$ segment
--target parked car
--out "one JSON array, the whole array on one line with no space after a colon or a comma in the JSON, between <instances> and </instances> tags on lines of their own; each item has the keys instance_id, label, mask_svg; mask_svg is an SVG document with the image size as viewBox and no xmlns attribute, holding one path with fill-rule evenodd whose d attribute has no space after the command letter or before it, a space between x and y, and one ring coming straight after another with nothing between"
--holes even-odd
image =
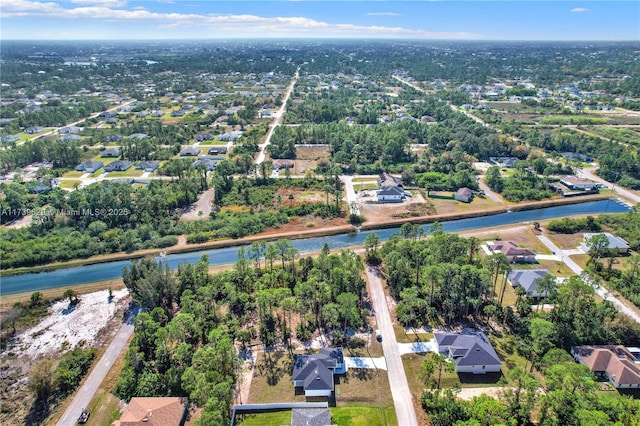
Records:
<instances>
[{"instance_id":1,"label":"parked car","mask_svg":"<svg viewBox=\"0 0 640 426\"><path fill-rule=\"evenodd\" d=\"M382 335L380 330L378 328L376 331L376 339L378 342L382 342Z\"/></svg>"},{"instance_id":2,"label":"parked car","mask_svg":"<svg viewBox=\"0 0 640 426\"><path fill-rule=\"evenodd\" d=\"M87 422L89 418L90 414L90 411L86 409L83 409L81 414L77 422L81 424L83 424Z\"/></svg>"}]
</instances>

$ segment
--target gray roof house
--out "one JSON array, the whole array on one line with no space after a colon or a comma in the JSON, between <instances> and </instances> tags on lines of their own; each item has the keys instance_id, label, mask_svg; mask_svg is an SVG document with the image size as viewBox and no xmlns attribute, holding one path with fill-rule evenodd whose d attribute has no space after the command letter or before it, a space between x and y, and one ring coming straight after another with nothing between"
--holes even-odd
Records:
<instances>
[{"instance_id":1,"label":"gray roof house","mask_svg":"<svg viewBox=\"0 0 640 426\"><path fill-rule=\"evenodd\" d=\"M186 146L180 151L179 155L182 156L198 156L201 152L201 151L198 147L192 146Z\"/></svg>"},{"instance_id":2,"label":"gray roof house","mask_svg":"<svg viewBox=\"0 0 640 426\"><path fill-rule=\"evenodd\" d=\"M98 161L88 160L76 166L76 170L79 171L83 171L87 173L92 173L98 170L102 167L103 167L103 162Z\"/></svg>"},{"instance_id":3,"label":"gray roof house","mask_svg":"<svg viewBox=\"0 0 640 426\"><path fill-rule=\"evenodd\" d=\"M503 168L509 168L514 167L515 163L519 159L516 157L490 157L489 159L492 163L497 165Z\"/></svg>"},{"instance_id":4,"label":"gray roof house","mask_svg":"<svg viewBox=\"0 0 640 426\"><path fill-rule=\"evenodd\" d=\"M442 333L434 333L434 339L437 352L442 354L446 354L455 364L455 371L458 373L463 373L484 374L490 372L499 372L501 368L501 362L495 350L484 333L480 333L463 334L444 332Z\"/></svg>"},{"instance_id":5,"label":"gray roof house","mask_svg":"<svg viewBox=\"0 0 640 426\"><path fill-rule=\"evenodd\" d=\"M341 374L345 372L347 368L345 362L342 348L322 348L318 354L303 354L294 356L293 383L295 387L302 387L306 397L316 397L321 396L328 397L332 394L334 387L334 374Z\"/></svg>"},{"instance_id":6,"label":"gray roof house","mask_svg":"<svg viewBox=\"0 0 640 426\"><path fill-rule=\"evenodd\" d=\"M610 250L616 250L621 254L625 254L629 252L630 248L629 244L623 239L615 236L609 233L600 233L605 235L609 241L608 248ZM584 233L584 242L580 245L585 252L589 252L589 248L586 243L593 237L600 234L598 233Z\"/></svg>"},{"instance_id":7,"label":"gray roof house","mask_svg":"<svg viewBox=\"0 0 640 426\"><path fill-rule=\"evenodd\" d=\"M459 188L454 195L454 199L462 202L469 203L472 199L474 195L474 191L472 189L465 187L461 188Z\"/></svg>"},{"instance_id":8,"label":"gray roof house","mask_svg":"<svg viewBox=\"0 0 640 426\"><path fill-rule=\"evenodd\" d=\"M120 156L121 154L122 149L119 147L115 147L111 148L107 148L101 152L101 157L104 158L108 158L106 157L112 158L116 158Z\"/></svg>"},{"instance_id":9,"label":"gray roof house","mask_svg":"<svg viewBox=\"0 0 640 426\"><path fill-rule=\"evenodd\" d=\"M35 134L44 131L44 128L39 126L32 126L25 129L24 132L28 134Z\"/></svg>"},{"instance_id":10,"label":"gray roof house","mask_svg":"<svg viewBox=\"0 0 640 426\"><path fill-rule=\"evenodd\" d=\"M118 171L125 171L129 169L132 165L133 164L129 161L118 160L105 165L104 168L105 172Z\"/></svg>"},{"instance_id":11,"label":"gray roof house","mask_svg":"<svg viewBox=\"0 0 640 426\"><path fill-rule=\"evenodd\" d=\"M225 154L227 153L227 147L225 146L213 146L215 147L211 147L208 151L208 154L212 155Z\"/></svg>"},{"instance_id":12,"label":"gray roof house","mask_svg":"<svg viewBox=\"0 0 640 426\"><path fill-rule=\"evenodd\" d=\"M197 169L201 166L202 166L208 171L213 171L216 167L218 162L222 161L223 160L218 158L204 157L200 157L192 163L192 166Z\"/></svg>"},{"instance_id":13,"label":"gray roof house","mask_svg":"<svg viewBox=\"0 0 640 426\"><path fill-rule=\"evenodd\" d=\"M540 292L536 289L539 279L552 274L546 269L538 269L534 270L514 270L508 274L507 279L513 287L523 287L526 291L526 296L538 298L548 296L548 291Z\"/></svg>"},{"instance_id":14,"label":"gray roof house","mask_svg":"<svg viewBox=\"0 0 640 426\"><path fill-rule=\"evenodd\" d=\"M0 142L6 143L15 142L21 139L20 138L18 135L6 135L1 137L0 138Z\"/></svg>"},{"instance_id":15,"label":"gray roof house","mask_svg":"<svg viewBox=\"0 0 640 426\"><path fill-rule=\"evenodd\" d=\"M150 161L141 161L136 164L135 169L141 169L145 171L143 172L152 172L156 170L159 166L159 161L154 161L148 160Z\"/></svg>"},{"instance_id":16,"label":"gray roof house","mask_svg":"<svg viewBox=\"0 0 640 426\"><path fill-rule=\"evenodd\" d=\"M397 186L384 186L379 190L378 190L376 194L378 203L398 202L402 202L406 195L405 191L401 188Z\"/></svg>"}]
</instances>

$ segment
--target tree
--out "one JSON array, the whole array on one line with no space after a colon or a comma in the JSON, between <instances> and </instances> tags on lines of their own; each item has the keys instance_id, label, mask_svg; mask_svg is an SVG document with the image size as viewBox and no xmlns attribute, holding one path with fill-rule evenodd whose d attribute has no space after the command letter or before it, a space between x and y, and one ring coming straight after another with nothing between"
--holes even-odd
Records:
<instances>
[{"instance_id":1,"label":"tree","mask_svg":"<svg viewBox=\"0 0 640 426\"><path fill-rule=\"evenodd\" d=\"M589 259L588 264L596 263L604 256L608 253L609 240L605 234L596 234L589 239L586 244L588 248Z\"/></svg>"},{"instance_id":2,"label":"tree","mask_svg":"<svg viewBox=\"0 0 640 426\"><path fill-rule=\"evenodd\" d=\"M530 425L531 420L531 413L535 406L536 398L536 394L539 384L530 373L528 373L519 367L514 367L509 370L506 377L508 386L501 393L500 398L507 406L515 421L515 425L520 426Z\"/></svg>"},{"instance_id":3,"label":"tree","mask_svg":"<svg viewBox=\"0 0 640 426\"><path fill-rule=\"evenodd\" d=\"M554 346L553 342L556 340L556 334L554 326L552 322L539 318L533 318L529 324L529 331L532 343L531 346L531 369L532 371L536 362L541 359L546 352Z\"/></svg>"},{"instance_id":4,"label":"tree","mask_svg":"<svg viewBox=\"0 0 640 426\"><path fill-rule=\"evenodd\" d=\"M70 288L70 289L65 290L64 294L63 292L63 297L69 299L69 303L70 305L74 305L78 303L79 299L78 299L76 291Z\"/></svg>"},{"instance_id":5,"label":"tree","mask_svg":"<svg viewBox=\"0 0 640 426\"><path fill-rule=\"evenodd\" d=\"M420 373L420 378L424 381L426 385L430 385L431 389L436 384L436 389L440 389L441 378L443 370L450 373L455 371L455 363L452 361L450 362L445 355L433 352L431 352L425 358L421 366ZM433 375L437 369L438 375L437 381L433 380Z\"/></svg>"},{"instance_id":6,"label":"tree","mask_svg":"<svg viewBox=\"0 0 640 426\"><path fill-rule=\"evenodd\" d=\"M499 193L503 190L504 186L503 179L502 179L499 166L492 166L486 171L485 181L488 186L493 190Z\"/></svg>"},{"instance_id":7,"label":"tree","mask_svg":"<svg viewBox=\"0 0 640 426\"><path fill-rule=\"evenodd\" d=\"M45 359L38 362L29 372L29 378L28 387L35 395L38 400L46 402L53 389L53 360Z\"/></svg>"},{"instance_id":8,"label":"tree","mask_svg":"<svg viewBox=\"0 0 640 426\"><path fill-rule=\"evenodd\" d=\"M378 235L374 233L370 233L365 239L363 243L366 253L367 261L376 263L375 262L379 261L378 252L379 245L380 243L380 239Z\"/></svg>"}]
</instances>

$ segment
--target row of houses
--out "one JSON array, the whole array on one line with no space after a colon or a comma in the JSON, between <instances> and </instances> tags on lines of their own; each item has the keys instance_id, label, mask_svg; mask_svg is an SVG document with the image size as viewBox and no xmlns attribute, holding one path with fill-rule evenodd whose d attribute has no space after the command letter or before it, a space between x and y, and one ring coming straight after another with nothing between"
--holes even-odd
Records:
<instances>
[{"instance_id":1,"label":"row of houses","mask_svg":"<svg viewBox=\"0 0 640 426\"><path fill-rule=\"evenodd\" d=\"M88 160L76 166L76 171L82 171L86 173L93 173L104 167L104 172L121 171L125 171L129 169L133 166L132 162L124 160L117 160L105 165L103 162L94 160ZM143 170L145 172L154 172L159 166L159 161L147 160L149 161L140 161L135 165L135 169Z\"/></svg>"}]
</instances>

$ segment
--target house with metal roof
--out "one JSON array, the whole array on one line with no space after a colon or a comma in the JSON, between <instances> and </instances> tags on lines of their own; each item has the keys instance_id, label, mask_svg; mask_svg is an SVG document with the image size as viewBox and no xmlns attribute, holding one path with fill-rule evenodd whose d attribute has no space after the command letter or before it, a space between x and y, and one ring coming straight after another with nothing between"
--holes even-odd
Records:
<instances>
[{"instance_id":1,"label":"house with metal roof","mask_svg":"<svg viewBox=\"0 0 640 426\"><path fill-rule=\"evenodd\" d=\"M441 333L434 333L435 348L438 353L444 354L455 363L455 371L458 373L465 373L482 374L494 372L499 372L501 369L501 362L495 350L483 332L464 334L443 332Z\"/></svg>"},{"instance_id":2,"label":"house with metal roof","mask_svg":"<svg viewBox=\"0 0 640 426\"><path fill-rule=\"evenodd\" d=\"M552 275L548 269L537 269L535 270L513 270L508 274L507 279L513 288L521 287L525 290L528 297L540 298L549 296L547 291L540 292L537 288L539 280L548 275Z\"/></svg>"},{"instance_id":3,"label":"house with metal roof","mask_svg":"<svg viewBox=\"0 0 640 426\"><path fill-rule=\"evenodd\" d=\"M293 381L294 387L302 387L306 397L331 396L334 388L334 374L343 374L347 369L345 362L342 348L322 348L318 354L302 354L294 356L294 360Z\"/></svg>"},{"instance_id":4,"label":"house with metal roof","mask_svg":"<svg viewBox=\"0 0 640 426\"><path fill-rule=\"evenodd\" d=\"M587 252L589 251L589 247L587 245L588 241L595 236L602 234L606 236L608 240L608 250L617 250L619 254L626 254L629 252L630 248L629 244L625 240L621 238L605 232L606 233L584 233L584 241L581 246L584 251Z\"/></svg>"}]
</instances>

